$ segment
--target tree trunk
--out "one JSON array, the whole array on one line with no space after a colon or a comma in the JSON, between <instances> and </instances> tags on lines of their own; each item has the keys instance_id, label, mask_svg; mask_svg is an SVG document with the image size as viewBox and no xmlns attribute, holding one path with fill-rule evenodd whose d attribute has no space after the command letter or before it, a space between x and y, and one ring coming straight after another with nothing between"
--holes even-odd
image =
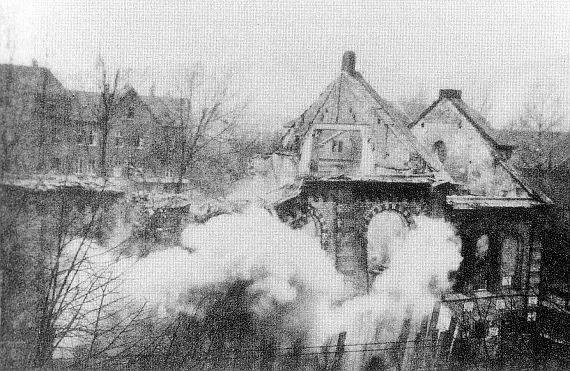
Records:
<instances>
[{"instance_id":1,"label":"tree trunk","mask_svg":"<svg viewBox=\"0 0 570 371\"><path fill-rule=\"evenodd\" d=\"M107 177L106 154L107 156L107 144L108 130L105 128L102 133L101 143L100 172L101 176L103 177Z\"/></svg>"},{"instance_id":2,"label":"tree trunk","mask_svg":"<svg viewBox=\"0 0 570 371\"><path fill-rule=\"evenodd\" d=\"M179 173L178 182L176 188L176 193L181 193L182 191L183 182L183 178L186 172L187 166L186 156L186 152L187 140L184 138L182 142L181 155Z\"/></svg>"}]
</instances>

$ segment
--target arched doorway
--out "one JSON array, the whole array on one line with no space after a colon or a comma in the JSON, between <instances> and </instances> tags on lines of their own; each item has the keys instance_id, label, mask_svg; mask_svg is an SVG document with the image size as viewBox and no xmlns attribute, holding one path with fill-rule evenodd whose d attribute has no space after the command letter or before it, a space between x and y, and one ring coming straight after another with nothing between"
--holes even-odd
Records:
<instances>
[{"instance_id":1,"label":"arched doorway","mask_svg":"<svg viewBox=\"0 0 570 371\"><path fill-rule=\"evenodd\" d=\"M368 269L370 273L375 274L379 273L389 266L393 250L396 240L404 236L410 225L401 213L391 210L385 210L374 215L369 222L366 235L367 241L367 249Z\"/></svg>"}]
</instances>

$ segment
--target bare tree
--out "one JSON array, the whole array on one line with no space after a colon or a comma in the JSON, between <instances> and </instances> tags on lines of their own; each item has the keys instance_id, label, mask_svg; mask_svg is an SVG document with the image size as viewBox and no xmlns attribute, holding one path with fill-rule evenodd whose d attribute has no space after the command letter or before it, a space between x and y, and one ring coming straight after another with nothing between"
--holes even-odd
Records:
<instances>
[{"instance_id":1,"label":"bare tree","mask_svg":"<svg viewBox=\"0 0 570 371\"><path fill-rule=\"evenodd\" d=\"M99 202L86 214L72 209L62 193L58 207L54 235L42 238L48 245L41 256L37 257L37 273L41 280L40 288L41 296L38 307L37 336L34 362L36 366L43 366L52 359L54 352L64 339L81 339L88 333L93 332L92 342L96 342L101 330L101 314L116 303L110 298L116 277L112 276L106 267L96 267L93 257L106 252L97 250L91 240L102 213Z\"/></svg>"},{"instance_id":2,"label":"bare tree","mask_svg":"<svg viewBox=\"0 0 570 371\"><path fill-rule=\"evenodd\" d=\"M167 106L171 114L165 119L170 127L177 128L179 135L179 140L175 141L173 159L178 167L176 193L182 192L184 180L192 170L201 157L207 157L217 150L222 151L226 149L225 145L232 136L238 120L244 109L243 105L237 102L235 97L229 94L230 80L228 76L218 79L210 78L197 67L185 74L178 89L178 96L173 99L163 100L162 103ZM207 156L206 152L210 152Z\"/></svg>"},{"instance_id":3,"label":"bare tree","mask_svg":"<svg viewBox=\"0 0 570 371\"><path fill-rule=\"evenodd\" d=\"M409 118L412 121L418 118L423 111L429 107L430 103L425 91L422 89L417 91L414 95L407 97L399 97L398 103L400 107Z\"/></svg>"},{"instance_id":4,"label":"bare tree","mask_svg":"<svg viewBox=\"0 0 570 371\"><path fill-rule=\"evenodd\" d=\"M110 200L106 192L80 192L74 196L73 190L63 190L45 193L34 190L2 191L2 228L0 232L0 258L10 292L1 302L10 309L9 323L4 320L1 328L3 340L9 335L8 339L23 340L32 357L33 364L39 367L49 364L54 358L75 354L77 349L82 349L81 362L95 361L125 347L128 343L123 339L146 314L144 305L135 305L119 290L120 272L115 269L118 246L106 246L101 242L97 245L93 241L103 241L107 238L98 236L109 232L109 215L104 211ZM18 322L19 316L23 318L24 327L33 331L28 338L21 338L14 321ZM85 202L90 206L81 209L76 206ZM25 367L22 362L10 366Z\"/></svg>"},{"instance_id":5,"label":"bare tree","mask_svg":"<svg viewBox=\"0 0 570 371\"><path fill-rule=\"evenodd\" d=\"M550 170L556 165L554 162L555 152L558 147L559 136L557 134L563 127L566 118L561 94L554 83L543 81L536 81L532 87L527 101L518 117L510 123L510 129L517 130L523 132L518 143L519 149L519 156L520 166L531 169L542 170Z\"/></svg>"},{"instance_id":6,"label":"bare tree","mask_svg":"<svg viewBox=\"0 0 570 371\"><path fill-rule=\"evenodd\" d=\"M93 107L97 128L101 134L100 147L100 175L106 178L108 174L107 167L107 153L108 139L111 128L113 118L117 111L121 97L125 87L121 71L117 70L110 76L107 70L107 65L100 55L97 62L100 75L99 88L99 98L95 107Z\"/></svg>"}]
</instances>

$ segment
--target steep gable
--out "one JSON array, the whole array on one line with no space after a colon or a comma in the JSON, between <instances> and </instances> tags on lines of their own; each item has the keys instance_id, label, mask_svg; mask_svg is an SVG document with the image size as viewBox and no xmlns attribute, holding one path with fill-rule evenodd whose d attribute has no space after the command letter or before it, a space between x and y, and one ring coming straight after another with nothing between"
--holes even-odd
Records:
<instances>
[{"instance_id":1,"label":"steep gable","mask_svg":"<svg viewBox=\"0 0 570 371\"><path fill-rule=\"evenodd\" d=\"M462 184L465 190L471 195L485 197L503 197L527 199L536 199L542 202L550 201L539 192L532 189L506 162L513 147L498 136L484 117L467 105L461 98L461 92L453 90L442 90L438 99L414 121L410 125L412 132L418 139L423 146L431 150L433 154L437 155L443 164L444 168L456 182Z\"/></svg>"},{"instance_id":2,"label":"steep gable","mask_svg":"<svg viewBox=\"0 0 570 371\"><path fill-rule=\"evenodd\" d=\"M47 93L62 93L65 89L49 69L43 67L6 64L0 64L0 91L4 92L11 92L19 94L44 92Z\"/></svg>"},{"instance_id":3,"label":"steep gable","mask_svg":"<svg viewBox=\"0 0 570 371\"><path fill-rule=\"evenodd\" d=\"M283 144L286 149L299 152L303 167L303 156L310 173L322 175L322 169L326 168L325 175L376 176L386 176L419 174L432 175L442 170L441 164L433 154L423 148L408 129L409 118L387 101L381 98L378 94L354 67L354 54L348 51L343 58L343 67L339 76L331 83L299 118L287 124L288 131L284 138ZM327 140L334 137L346 137L350 144L344 147L353 151L358 146L358 156L351 154L352 164L348 157L332 154L336 142ZM329 151L322 149L325 143L331 146ZM339 168L338 172L331 171L335 166Z\"/></svg>"}]
</instances>

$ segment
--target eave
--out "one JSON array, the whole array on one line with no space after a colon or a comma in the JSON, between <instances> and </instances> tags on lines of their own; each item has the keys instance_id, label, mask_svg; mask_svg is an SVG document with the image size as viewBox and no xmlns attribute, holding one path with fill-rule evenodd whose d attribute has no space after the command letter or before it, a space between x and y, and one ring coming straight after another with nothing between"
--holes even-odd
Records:
<instances>
[{"instance_id":1,"label":"eave","mask_svg":"<svg viewBox=\"0 0 570 371\"><path fill-rule=\"evenodd\" d=\"M311 175L305 176L303 178L305 182L365 182L388 183L404 183L427 184L431 184L435 182L434 176L428 175L403 174L393 174L389 175L363 176L337 175L339 176L315 176Z\"/></svg>"},{"instance_id":2,"label":"eave","mask_svg":"<svg viewBox=\"0 0 570 371\"><path fill-rule=\"evenodd\" d=\"M446 197L447 204L449 204L453 209L460 210L486 209L501 208L530 208L544 205L545 203L528 198L504 197L469 196L462 196L452 195Z\"/></svg>"}]
</instances>

